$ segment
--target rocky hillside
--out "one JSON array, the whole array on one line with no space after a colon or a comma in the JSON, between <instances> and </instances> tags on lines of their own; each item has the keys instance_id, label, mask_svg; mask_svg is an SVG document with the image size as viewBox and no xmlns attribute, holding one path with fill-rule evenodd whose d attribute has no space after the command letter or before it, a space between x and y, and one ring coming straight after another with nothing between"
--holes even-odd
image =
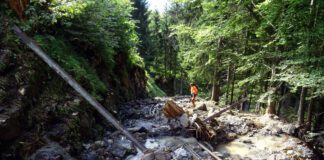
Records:
<instances>
[{"instance_id":1,"label":"rocky hillside","mask_svg":"<svg viewBox=\"0 0 324 160\"><path fill-rule=\"evenodd\" d=\"M131 6L130 5L120 4L116 1L101 2L112 6L108 12L114 12L114 14L107 14L97 17L93 13L97 8L91 8L94 4L104 8L104 4L98 4L88 3L81 6L72 6L68 11L73 13L63 16L58 14L66 11L62 10L63 4L50 3L31 1L25 9L24 16L21 20L16 15L17 10L6 1L0 3L1 12L0 17L0 126L0 159L23 159L30 156L38 149L45 145L55 143L63 147L65 151L77 158L82 149L82 141L91 139L103 135L103 128L109 127L94 110L62 79L43 62L12 33L11 28L15 23L38 43L43 50L69 73L88 91L113 114L117 113L119 104L126 101L143 98L147 96L146 88L147 80L141 59L138 55L135 47L130 43L135 43L136 36L129 20L128 10L122 10ZM49 10L49 6L57 5L57 11ZM94 18L108 18L110 22ZM93 24L92 21L100 21L102 24ZM86 15L75 11L82 10ZM103 26L108 22L110 26ZM109 16L114 17L112 21ZM111 34L118 32L118 35ZM87 18L88 22L84 23Z\"/></svg>"}]
</instances>

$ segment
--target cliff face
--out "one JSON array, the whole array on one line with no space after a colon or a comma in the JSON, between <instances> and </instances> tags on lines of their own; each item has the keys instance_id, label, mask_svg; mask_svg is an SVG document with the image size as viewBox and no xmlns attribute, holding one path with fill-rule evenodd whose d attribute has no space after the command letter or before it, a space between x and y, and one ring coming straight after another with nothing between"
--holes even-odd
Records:
<instances>
[{"instance_id":1,"label":"cliff face","mask_svg":"<svg viewBox=\"0 0 324 160\"><path fill-rule=\"evenodd\" d=\"M1 24L0 55L0 159L22 159L29 156L41 147L53 141L57 142L68 152L73 155L77 155L82 147L82 142L86 140L93 139L103 134L103 127L109 127L109 125L93 110L89 104L85 101L55 73L30 50L22 44L20 44L10 31L9 25ZM40 46L55 60L67 70L87 90L94 96L110 111L114 114L119 110L118 105L119 103L134 99L143 98L147 95L145 90L146 80L145 71L140 67L133 64L129 64L129 54L124 50L119 51L113 55L114 66L107 65L105 61L101 60L100 54L93 49L70 56L71 52L78 52L77 45L68 41L63 41L67 43L58 47L71 46L61 55L55 56L51 47L52 42ZM64 63L73 63L71 67Z\"/></svg>"}]
</instances>

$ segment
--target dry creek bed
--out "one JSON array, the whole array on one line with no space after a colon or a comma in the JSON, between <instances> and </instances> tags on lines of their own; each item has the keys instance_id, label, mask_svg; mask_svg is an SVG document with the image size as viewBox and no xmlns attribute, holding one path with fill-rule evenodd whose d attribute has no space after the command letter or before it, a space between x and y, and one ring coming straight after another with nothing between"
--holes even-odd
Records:
<instances>
[{"instance_id":1,"label":"dry creek bed","mask_svg":"<svg viewBox=\"0 0 324 160\"><path fill-rule=\"evenodd\" d=\"M296 128L293 124L284 123L274 116L263 116L247 113L239 113L233 110L227 112L216 118L217 124L210 125L218 132L212 141L199 141L211 150L216 155L222 159L264 159L268 160L281 159L316 159L312 150L302 141L292 136ZM156 154L155 159L177 159L181 160L204 159L213 159L209 153L198 145L198 141L192 133L188 129L184 128L180 119L169 119L165 117L161 111L165 103L170 98L155 98L125 103L122 107L119 118L123 119L122 124L139 140L148 148L156 151L156 153L170 153L168 154ZM82 159L87 160L94 160L99 159L108 160L119 159L134 160L141 159L142 153L128 140L119 131L113 132L107 131L103 139L93 142L84 144L84 151L82 154ZM202 119L207 116L218 108L211 102L205 101L198 102L197 106L205 104L207 109L206 111L200 110L193 110L189 102L189 97L177 97L172 99L189 114L189 120L195 114Z\"/></svg>"}]
</instances>

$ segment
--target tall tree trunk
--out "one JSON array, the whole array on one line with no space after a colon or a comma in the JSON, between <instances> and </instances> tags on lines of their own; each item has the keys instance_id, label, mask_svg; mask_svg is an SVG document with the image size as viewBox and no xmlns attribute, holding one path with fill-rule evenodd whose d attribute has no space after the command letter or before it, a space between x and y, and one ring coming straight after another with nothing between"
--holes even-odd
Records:
<instances>
[{"instance_id":1,"label":"tall tree trunk","mask_svg":"<svg viewBox=\"0 0 324 160\"><path fill-rule=\"evenodd\" d=\"M313 102L314 100L312 99L314 98L310 99L308 107L307 123L306 129L307 131L311 130L313 113L314 107Z\"/></svg>"},{"instance_id":2,"label":"tall tree trunk","mask_svg":"<svg viewBox=\"0 0 324 160\"><path fill-rule=\"evenodd\" d=\"M256 101L256 107L255 105L256 110L256 113L259 113L260 114L262 104L260 104L262 103L257 100ZM261 90L259 90L257 95L261 95L263 92L263 81L261 78L259 82L260 89Z\"/></svg>"},{"instance_id":3,"label":"tall tree trunk","mask_svg":"<svg viewBox=\"0 0 324 160\"><path fill-rule=\"evenodd\" d=\"M213 85L212 92L212 96L211 100L216 102L219 103L220 89L218 82L215 82Z\"/></svg>"},{"instance_id":4,"label":"tall tree trunk","mask_svg":"<svg viewBox=\"0 0 324 160\"><path fill-rule=\"evenodd\" d=\"M252 103L252 98L253 90L251 89L249 96L249 98L247 106L247 111L249 111L251 107Z\"/></svg>"},{"instance_id":5,"label":"tall tree trunk","mask_svg":"<svg viewBox=\"0 0 324 160\"><path fill-rule=\"evenodd\" d=\"M263 92L260 93L264 93L268 91L269 85L268 81L265 81L264 79L264 87L263 85L264 89L263 87ZM265 103L261 103L261 107L264 108L268 107L267 106L267 104ZM267 78L268 77L272 75L267 74ZM262 90L262 89L261 88L261 90Z\"/></svg>"},{"instance_id":6,"label":"tall tree trunk","mask_svg":"<svg viewBox=\"0 0 324 160\"><path fill-rule=\"evenodd\" d=\"M282 99L281 99L278 103L277 116L280 116L281 107L282 107L284 99ZM283 97L285 94L285 89L286 89L284 84L283 83L280 87L280 92L281 98L284 98Z\"/></svg>"},{"instance_id":7,"label":"tall tree trunk","mask_svg":"<svg viewBox=\"0 0 324 160\"><path fill-rule=\"evenodd\" d=\"M261 105L260 102L257 102L255 107L256 109L255 108L256 112L256 113L260 113L260 109Z\"/></svg>"},{"instance_id":8,"label":"tall tree trunk","mask_svg":"<svg viewBox=\"0 0 324 160\"><path fill-rule=\"evenodd\" d=\"M213 75L213 80L212 95L211 100L214 101L218 104L219 104L220 91L220 87L219 82L220 84L220 78L219 67L221 64L221 60L219 56L220 55L216 55L217 62L215 66L214 77ZM222 38L221 36L218 40L218 49L220 49L221 48Z\"/></svg>"},{"instance_id":9,"label":"tall tree trunk","mask_svg":"<svg viewBox=\"0 0 324 160\"><path fill-rule=\"evenodd\" d=\"M315 0L311 0L310 5L310 20L308 28L307 28L309 33L308 40L307 44L309 49L312 47L312 41L311 43L312 37L312 32L314 27L315 29L317 17L318 7L314 4L318 2ZM314 106L314 100L313 98L309 100L308 110L307 121L306 130L311 130L312 126L312 121ZM311 55L312 55L312 53L308 53ZM312 92L313 90L309 91Z\"/></svg>"},{"instance_id":10,"label":"tall tree trunk","mask_svg":"<svg viewBox=\"0 0 324 160\"><path fill-rule=\"evenodd\" d=\"M229 93L230 89L230 85L231 81L230 83L231 68L231 62L228 66L227 73L227 84L226 93L225 104L228 104Z\"/></svg>"},{"instance_id":11,"label":"tall tree trunk","mask_svg":"<svg viewBox=\"0 0 324 160\"><path fill-rule=\"evenodd\" d=\"M164 43L164 77L166 80L167 72L167 51L166 38L164 37L163 43L164 41L163 45Z\"/></svg>"},{"instance_id":12,"label":"tall tree trunk","mask_svg":"<svg viewBox=\"0 0 324 160\"><path fill-rule=\"evenodd\" d=\"M324 116L324 107L321 105L324 103L323 100L319 99L316 99L316 101L312 102L316 104L316 113L314 119L315 117L314 121L313 130L314 132L322 130L321 129L321 127L322 123L321 123Z\"/></svg>"},{"instance_id":13,"label":"tall tree trunk","mask_svg":"<svg viewBox=\"0 0 324 160\"><path fill-rule=\"evenodd\" d=\"M219 81L219 74L217 70L215 70L214 75L213 81L212 94L211 100L216 102L219 103L220 90Z\"/></svg>"},{"instance_id":14,"label":"tall tree trunk","mask_svg":"<svg viewBox=\"0 0 324 160\"><path fill-rule=\"evenodd\" d=\"M243 101L245 102L241 103L241 111L246 111L248 108L248 101ZM247 92L245 89L244 94L242 97L243 98L249 97L248 96Z\"/></svg>"},{"instance_id":15,"label":"tall tree trunk","mask_svg":"<svg viewBox=\"0 0 324 160\"><path fill-rule=\"evenodd\" d=\"M282 106L282 102L280 100L278 103L278 107L276 115L279 116L280 116L280 114Z\"/></svg>"},{"instance_id":16,"label":"tall tree trunk","mask_svg":"<svg viewBox=\"0 0 324 160\"><path fill-rule=\"evenodd\" d=\"M243 54L246 55L248 46L248 31L247 29L243 32L245 32L245 42L244 47ZM248 103L249 102L245 101L240 105L242 105L241 109L242 111L246 111ZM244 89L245 87L243 97L244 98L248 97L248 92L247 94L248 90L248 86L246 85L245 84ZM247 71L245 77L248 77L249 75L249 71Z\"/></svg>"},{"instance_id":17,"label":"tall tree trunk","mask_svg":"<svg viewBox=\"0 0 324 160\"><path fill-rule=\"evenodd\" d=\"M183 91L182 93L183 89L183 75L182 71L183 73L182 69L180 73L181 75L180 87L179 94L182 95Z\"/></svg>"},{"instance_id":18,"label":"tall tree trunk","mask_svg":"<svg viewBox=\"0 0 324 160\"><path fill-rule=\"evenodd\" d=\"M234 91L235 77L235 63L232 67L232 74L233 72L232 81L231 79L232 83L231 93L230 104L234 103L233 102Z\"/></svg>"},{"instance_id":19,"label":"tall tree trunk","mask_svg":"<svg viewBox=\"0 0 324 160\"><path fill-rule=\"evenodd\" d=\"M175 96L177 94L176 83L176 77L174 75L173 82L173 90Z\"/></svg>"},{"instance_id":20,"label":"tall tree trunk","mask_svg":"<svg viewBox=\"0 0 324 160\"><path fill-rule=\"evenodd\" d=\"M269 95L268 98L268 105L267 107L266 114L276 114L276 101L274 99L272 94L275 94L273 93ZM273 64L272 69L271 76L271 80L274 80L275 72L275 67ZM272 83L270 87L269 86L269 91L271 92L275 92L275 89L274 82L270 82Z\"/></svg>"},{"instance_id":21,"label":"tall tree trunk","mask_svg":"<svg viewBox=\"0 0 324 160\"><path fill-rule=\"evenodd\" d=\"M300 101L298 111L298 125L300 126L304 124L304 119L305 107L304 103L305 105L305 99L307 92L307 88L303 87L302 88L300 97Z\"/></svg>"},{"instance_id":22,"label":"tall tree trunk","mask_svg":"<svg viewBox=\"0 0 324 160\"><path fill-rule=\"evenodd\" d=\"M300 103L299 105L300 101L300 96L294 96L294 100L295 104L294 102L294 108L297 113L299 108ZM298 89L298 91L299 91L299 90Z\"/></svg>"},{"instance_id":23,"label":"tall tree trunk","mask_svg":"<svg viewBox=\"0 0 324 160\"><path fill-rule=\"evenodd\" d=\"M267 107L266 114L276 114L276 102L273 98L272 95L269 95L268 100L268 106Z\"/></svg>"}]
</instances>

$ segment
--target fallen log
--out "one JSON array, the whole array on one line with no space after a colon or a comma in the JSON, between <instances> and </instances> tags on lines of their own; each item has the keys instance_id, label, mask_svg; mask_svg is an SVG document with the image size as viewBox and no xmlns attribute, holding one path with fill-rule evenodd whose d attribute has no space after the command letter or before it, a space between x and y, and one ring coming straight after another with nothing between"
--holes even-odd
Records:
<instances>
[{"instance_id":1,"label":"fallen log","mask_svg":"<svg viewBox=\"0 0 324 160\"><path fill-rule=\"evenodd\" d=\"M230 105L224 106L222 107L227 107L219 111L217 111L213 113L202 121L205 122L206 122L214 118L219 116L223 113L239 105L245 101L246 101L249 99L247 98L248 97L244 98Z\"/></svg>"},{"instance_id":2,"label":"fallen log","mask_svg":"<svg viewBox=\"0 0 324 160\"><path fill-rule=\"evenodd\" d=\"M94 98L80 85L66 72L39 47L35 42L24 33L16 26L14 26L13 29L14 32L22 41L24 43L31 49L51 68L60 76L76 91L87 101L109 122L122 133L138 147L141 152L146 153L150 151L143 145L119 123L119 121L113 117L113 115L106 110L98 101Z\"/></svg>"}]
</instances>

